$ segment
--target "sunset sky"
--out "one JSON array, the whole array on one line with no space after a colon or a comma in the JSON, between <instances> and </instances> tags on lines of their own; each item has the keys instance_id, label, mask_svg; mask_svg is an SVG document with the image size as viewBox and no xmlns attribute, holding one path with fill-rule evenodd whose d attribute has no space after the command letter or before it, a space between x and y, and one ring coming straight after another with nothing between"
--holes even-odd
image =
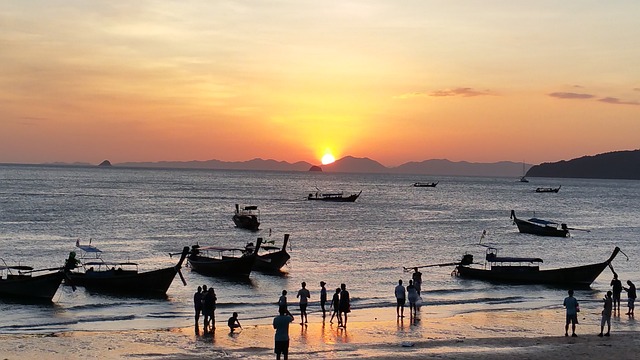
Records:
<instances>
[{"instance_id":1,"label":"sunset sky","mask_svg":"<svg viewBox=\"0 0 640 360\"><path fill-rule=\"evenodd\" d=\"M21 0L0 2L0 163L101 162L209 160L240 161L257 158L320 163L322 155L368 157L388 166L430 159L479 162L508 160L533 164L640 147L640 1L440 1L418 0L306 1L302 0L246 1L101 1Z\"/></svg>"}]
</instances>

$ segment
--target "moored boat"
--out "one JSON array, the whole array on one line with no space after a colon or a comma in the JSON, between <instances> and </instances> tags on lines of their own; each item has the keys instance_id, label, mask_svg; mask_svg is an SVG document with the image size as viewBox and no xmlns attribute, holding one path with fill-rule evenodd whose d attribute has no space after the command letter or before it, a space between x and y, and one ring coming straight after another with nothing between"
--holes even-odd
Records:
<instances>
[{"instance_id":1,"label":"moored boat","mask_svg":"<svg viewBox=\"0 0 640 360\"><path fill-rule=\"evenodd\" d=\"M81 286L93 291L110 293L144 295L165 296L177 273L179 275L184 285L187 285L181 272L182 265L189 252L188 246L184 248L176 265L151 271L139 272L138 264L130 261L122 262L115 262L105 261L100 257L101 251L92 245L79 245L77 242L76 246L88 254L96 255L93 259L88 259L86 255L81 257L75 271L67 271L68 279L64 282L76 286Z\"/></svg>"},{"instance_id":2,"label":"moored boat","mask_svg":"<svg viewBox=\"0 0 640 360\"><path fill-rule=\"evenodd\" d=\"M252 253L247 253L246 249L240 248L220 247L214 246L202 247L197 244L192 246L187 260L193 271L200 273L204 275L241 278L248 278L256 260L258 252L262 243L262 239L258 238L255 248Z\"/></svg>"},{"instance_id":3,"label":"moored boat","mask_svg":"<svg viewBox=\"0 0 640 360\"><path fill-rule=\"evenodd\" d=\"M565 223L561 224L551 221L536 218L532 218L527 220L518 219L515 214L515 210L511 210L511 213L510 217L516 225L519 231L520 232L542 236L565 237L569 236L569 229Z\"/></svg>"},{"instance_id":4,"label":"moored boat","mask_svg":"<svg viewBox=\"0 0 640 360\"><path fill-rule=\"evenodd\" d=\"M416 182L412 185L415 187L436 187L438 183L439 182Z\"/></svg>"},{"instance_id":5,"label":"moored boat","mask_svg":"<svg viewBox=\"0 0 640 360\"><path fill-rule=\"evenodd\" d=\"M7 298L14 300L32 302L50 302L57 291L64 277L64 273L61 268L36 270L29 266L18 265L14 266L10 266L6 265L0 266L0 297ZM45 271L49 272L41 275L34 275L35 272Z\"/></svg>"},{"instance_id":6,"label":"moored boat","mask_svg":"<svg viewBox=\"0 0 640 360\"><path fill-rule=\"evenodd\" d=\"M610 257L603 262L579 266L544 270L540 270L539 264L544 261L539 258L507 257L499 257L497 248L487 247L486 254L487 268L473 267L473 255L466 254L460 262L456 264L455 273L459 277L504 283L523 284L538 284L570 287L575 288L588 288L601 273L612 261L621 250L616 246Z\"/></svg>"},{"instance_id":7,"label":"moored boat","mask_svg":"<svg viewBox=\"0 0 640 360\"><path fill-rule=\"evenodd\" d=\"M241 208L239 204L235 204L235 212L232 218L236 227L245 229L253 231L257 231L259 229L260 221L260 214L257 206L245 206Z\"/></svg>"},{"instance_id":8,"label":"moored boat","mask_svg":"<svg viewBox=\"0 0 640 360\"><path fill-rule=\"evenodd\" d=\"M558 193L561 187L561 185L556 188L546 187L539 187L535 189L535 192L538 193Z\"/></svg>"},{"instance_id":9,"label":"moored boat","mask_svg":"<svg viewBox=\"0 0 640 360\"><path fill-rule=\"evenodd\" d=\"M263 245L259 248L265 253L259 253L253 266L253 270L270 273L276 273L281 272L281 270L286 264L290 258L289 254L286 250L289 240L290 235L285 233L282 247L279 247L271 245ZM245 248L249 253L255 252L255 246L250 242ZM262 242L262 237L257 240Z\"/></svg>"},{"instance_id":10,"label":"moored boat","mask_svg":"<svg viewBox=\"0 0 640 360\"><path fill-rule=\"evenodd\" d=\"M310 193L307 198L309 200L315 200L333 202L355 202L362 192L362 191L356 194L352 194L346 197L343 192L337 193L323 193L317 192L314 194Z\"/></svg>"}]
</instances>

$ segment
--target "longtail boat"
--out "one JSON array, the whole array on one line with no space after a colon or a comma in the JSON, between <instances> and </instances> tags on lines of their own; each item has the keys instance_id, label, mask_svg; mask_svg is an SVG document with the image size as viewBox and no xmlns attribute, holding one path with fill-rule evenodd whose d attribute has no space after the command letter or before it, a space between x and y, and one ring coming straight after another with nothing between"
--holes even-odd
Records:
<instances>
[{"instance_id":1,"label":"longtail boat","mask_svg":"<svg viewBox=\"0 0 640 360\"><path fill-rule=\"evenodd\" d=\"M565 223L561 224L551 221L536 218L532 218L527 220L518 219L515 214L515 210L511 210L511 214L510 217L520 232L542 236L565 237L569 236L569 229Z\"/></svg>"},{"instance_id":2,"label":"longtail boat","mask_svg":"<svg viewBox=\"0 0 640 360\"><path fill-rule=\"evenodd\" d=\"M288 244L290 235L285 233L282 247L278 247L273 245L264 245L264 241L260 249L263 253L259 253L253 266L253 270L269 273L276 273L281 272L281 270L286 264L290 258L290 256L286 249ZM253 243L249 243L245 248L249 254L255 250ZM263 241L261 237L257 241Z\"/></svg>"},{"instance_id":3,"label":"longtail boat","mask_svg":"<svg viewBox=\"0 0 640 360\"><path fill-rule=\"evenodd\" d=\"M260 214L257 206L248 206L240 207L239 204L235 204L235 212L232 219L236 227L253 231L258 231L260 223Z\"/></svg>"},{"instance_id":4,"label":"longtail boat","mask_svg":"<svg viewBox=\"0 0 640 360\"><path fill-rule=\"evenodd\" d=\"M189 246L184 248L176 265L169 267L139 273L138 264L133 262L117 262L105 261L100 257L101 251L92 245L82 245L76 243L77 247L89 254L94 254L95 258L87 260L87 257L82 257L73 271L67 271L67 278L65 282L71 285L84 287L93 291L123 294L148 295L155 296L165 296L177 273L186 287L186 282L181 272L182 265L189 252Z\"/></svg>"},{"instance_id":5,"label":"longtail boat","mask_svg":"<svg viewBox=\"0 0 640 360\"><path fill-rule=\"evenodd\" d=\"M248 278L255 263L262 242L262 238L258 238L255 248L251 252L247 252L247 248L237 248L213 246L202 247L198 244L192 246L187 260L193 271L200 273L204 275L241 278Z\"/></svg>"},{"instance_id":6,"label":"longtail boat","mask_svg":"<svg viewBox=\"0 0 640 360\"><path fill-rule=\"evenodd\" d=\"M32 302L51 302L64 277L64 273L62 268L34 270L33 267L21 265L11 266L6 265L0 266L0 297L7 298L14 300ZM33 274L41 271L48 271L49 273L38 275Z\"/></svg>"}]
</instances>

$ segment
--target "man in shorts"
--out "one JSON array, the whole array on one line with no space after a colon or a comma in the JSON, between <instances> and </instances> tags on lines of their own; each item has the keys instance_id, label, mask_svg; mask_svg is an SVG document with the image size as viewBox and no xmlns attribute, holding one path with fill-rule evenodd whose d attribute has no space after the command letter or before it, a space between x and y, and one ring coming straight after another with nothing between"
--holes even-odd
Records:
<instances>
[{"instance_id":1,"label":"man in shorts","mask_svg":"<svg viewBox=\"0 0 640 360\"><path fill-rule=\"evenodd\" d=\"M610 336L611 320L612 311L613 307L612 295L612 291L608 291L605 298L603 299L604 303L604 307L602 311L601 326L601 331L598 335L599 337L606 336ZM603 334L604 326L607 323L607 330L606 334Z\"/></svg>"},{"instance_id":2,"label":"man in shorts","mask_svg":"<svg viewBox=\"0 0 640 360\"><path fill-rule=\"evenodd\" d=\"M395 296L397 301L397 305L396 309L397 313L397 317L400 318L404 317L403 314L404 310L404 306L406 302L406 290L404 286L401 284L403 284L402 280L398 280L398 284L395 288Z\"/></svg>"},{"instance_id":3,"label":"man in shorts","mask_svg":"<svg viewBox=\"0 0 640 360\"><path fill-rule=\"evenodd\" d=\"M579 304L576 298L573 297L574 291L572 290L568 290L568 294L569 296L565 298L563 304L566 308L566 319L565 332L565 336L568 336L568 332L569 324L572 324L572 337L577 337L575 330L578 323L577 313L579 310Z\"/></svg>"},{"instance_id":4,"label":"man in shorts","mask_svg":"<svg viewBox=\"0 0 640 360\"><path fill-rule=\"evenodd\" d=\"M273 321L273 327L275 330L275 346L274 351L276 355L276 359L280 360L282 353L284 360L288 360L289 336L288 332L289 330L289 324L294 321L294 317L288 311L284 311L281 307L279 310L279 316L276 316Z\"/></svg>"}]
</instances>

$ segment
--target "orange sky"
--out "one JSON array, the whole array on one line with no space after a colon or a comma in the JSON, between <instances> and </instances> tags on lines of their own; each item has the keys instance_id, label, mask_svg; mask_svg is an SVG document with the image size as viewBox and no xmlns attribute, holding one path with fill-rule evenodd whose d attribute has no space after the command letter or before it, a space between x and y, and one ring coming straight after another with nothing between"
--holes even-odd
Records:
<instances>
[{"instance_id":1,"label":"orange sky","mask_svg":"<svg viewBox=\"0 0 640 360\"><path fill-rule=\"evenodd\" d=\"M237 161L259 158L317 163L327 150L337 158L348 155L371 158L389 166L435 158L457 161L488 162L507 160L531 163L561 160L611 151L640 148L640 49L637 45L640 2L552 1L519 2L507 1L313 1L286 0L267 2L227 1L144 1L122 2L24 1L0 2L0 163L83 162L98 163L107 158L110 162L213 159Z\"/></svg>"}]
</instances>

